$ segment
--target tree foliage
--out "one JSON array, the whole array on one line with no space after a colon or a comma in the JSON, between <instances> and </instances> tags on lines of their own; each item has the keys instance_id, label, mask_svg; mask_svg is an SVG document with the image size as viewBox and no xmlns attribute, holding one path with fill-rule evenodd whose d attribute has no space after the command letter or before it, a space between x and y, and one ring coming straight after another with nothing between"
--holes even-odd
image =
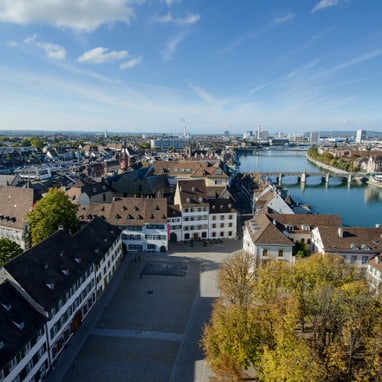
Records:
<instances>
[{"instance_id":1,"label":"tree foliage","mask_svg":"<svg viewBox=\"0 0 382 382\"><path fill-rule=\"evenodd\" d=\"M207 359L219 380L239 380L244 377L266 382L281 381L292 382L305 381L381 381L382 337L381 300L375 295L371 294L360 273L337 256L317 254L301 260L290 266L281 261L270 261L255 269L249 256L241 253L227 260L219 270L218 285L222 295L216 301L210 322L205 326L201 343Z\"/></svg>"},{"instance_id":2,"label":"tree foliage","mask_svg":"<svg viewBox=\"0 0 382 382\"><path fill-rule=\"evenodd\" d=\"M16 243L6 238L1 238L0 241L0 266L3 265L18 255L22 253L22 248Z\"/></svg>"},{"instance_id":3,"label":"tree foliage","mask_svg":"<svg viewBox=\"0 0 382 382\"><path fill-rule=\"evenodd\" d=\"M31 237L32 245L35 245L57 231L61 225L66 230L74 232L77 228L78 224L76 216L77 206L73 204L62 190L51 188L43 199L37 202L31 212L27 214L27 217L29 225L29 230Z\"/></svg>"}]
</instances>

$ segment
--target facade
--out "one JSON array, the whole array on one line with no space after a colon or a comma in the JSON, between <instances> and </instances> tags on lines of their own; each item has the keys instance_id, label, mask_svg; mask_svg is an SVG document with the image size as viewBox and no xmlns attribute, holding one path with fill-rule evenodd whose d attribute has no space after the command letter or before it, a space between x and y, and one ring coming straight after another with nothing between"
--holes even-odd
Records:
<instances>
[{"instance_id":1,"label":"facade","mask_svg":"<svg viewBox=\"0 0 382 382\"><path fill-rule=\"evenodd\" d=\"M228 199L217 199L213 200L209 200L209 228L208 235L209 239L232 239L236 238L237 228L237 211L234 207L232 200Z\"/></svg>"},{"instance_id":2,"label":"facade","mask_svg":"<svg viewBox=\"0 0 382 382\"><path fill-rule=\"evenodd\" d=\"M366 275L368 282L372 290L377 291L375 292L379 293L381 292L382 284L382 254L379 254L369 261L367 268Z\"/></svg>"},{"instance_id":3,"label":"facade","mask_svg":"<svg viewBox=\"0 0 382 382\"><path fill-rule=\"evenodd\" d=\"M81 181L78 181L68 188L65 189L65 192L68 196L71 202L80 206L83 205L88 205L92 202L99 202L110 203L112 200L112 193L110 189L104 182L90 183L85 183Z\"/></svg>"},{"instance_id":4,"label":"facade","mask_svg":"<svg viewBox=\"0 0 382 382\"><path fill-rule=\"evenodd\" d=\"M171 149L178 150L183 150L187 145L188 140L184 138L168 137L164 138L152 139L150 143L151 145L151 149L158 149L162 151L165 151L171 148Z\"/></svg>"},{"instance_id":5,"label":"facade","mask_svg":"<svg viewBox=\"0 0 382 382\"><path fill-rule=\"evenodd\" d=\"M254 256L256 264L259 265L263 262L276 259L284 261L288 263L293 263L294 259L293 254L293 249L295 244L280 231L266 214L259 214L252 219L245 222L243 233L243 250Z\"/></svg>"},{"instance_id":6,"label":"facade","mask_svg":"<svg viewBox=\"0 0 382 382\"><path fill-rule=\"evenodd\" d=\"M356 143L359 144L363 142L366 138L366 131L362 130L357 130L356 133Z\"/></svg>"},{"instance_id":7,"label":"facade","mask_svg":"<svg viewBox=\"0 0 382 382\"><path fill-rule=\"evenodd\" d=\"M168 205L168 221L170 236L169 238L170 242L177 242L182 240L182 216L179 207L180 206Z\"/></svg>"},{"instance_id":8,"label":"facade","mask_svg":"<svg viewBox=\"0 0 382 382\"><path fill-rule=\"evenodd\" d=\"M119 229L96 217L73 236L61 229L43 241L15 258L0 268L0 299L2 289L10 285L22 300L27 304L34 313L30 315L26 309L20 313L15 325L22 332L27 325L22 319L28 313L28 317L36 316L40 320L41 326L36 327L33 333L35 339L28 346L28 351L14 353L10 356L12 369L9 362L2 364L3 368L1 372L8 375L4 380L8 381L35 380L41 380L43 376L59 356L65 346L78 329L112 277L122 259L122 244ZM0 334L5 328L1 326ZM16 355L23 354L24 358ZM30 378L28 373L33 373ZM5 345L6 341L2 340Z\"/></svg>"},{"instance_id":9,"label":"facade","mask_svg":"<svg viewBox=\"0 0 382 382\"><path fill-rule=\"evenodd\" d=\"M41 314L37 312L33 308L16 290L9 281L5 281L0 286L0 380L4 382L12 381L39 381L43 379L49 369L48 346L45 325L47 319Z\"/></svg>"},{"instance_id":10,"label":"facade","mask_svg":"<svg viewBox=\"0 0 382 382\"><path fill-rule=\"evenodd\" d=\"M6 238L18 244L22 249L26 249L29 245L27 224L26 219L26 214L32 210L34 204L39 198L37 193L31 188L25 188L9 186L2 186L0 189L0 238Z\"/></svg>"},{"instance_id":11,"label":"facade","mask_svg":"<svg viewBox=\"0 0 382 382\"><path fill-rule=\"evenodd\" d=\"M209 205L206 187L204 180L195 180L191 181L178 181L178 182L174 198L174 205L178 205L182 216L182 241L205 239L208 239L209 215Z\"/></svg>"},{"instance_id":12,"label":"facade","mask_svg":"<svg viewBox=\"0 0 382 382\"><path fill-rule=\"evenodd\" d=\"M382 228L378 227L374 228L348 227L341 227L337 228L331 227L317 227L312 230L312 242L314 251L320 253L325 254L325 253L342 256L345 262L363 268L367 268L370 260L380 253L382 252L382 243L381 238L382 232Z\"/></svg>"}]
</instances>

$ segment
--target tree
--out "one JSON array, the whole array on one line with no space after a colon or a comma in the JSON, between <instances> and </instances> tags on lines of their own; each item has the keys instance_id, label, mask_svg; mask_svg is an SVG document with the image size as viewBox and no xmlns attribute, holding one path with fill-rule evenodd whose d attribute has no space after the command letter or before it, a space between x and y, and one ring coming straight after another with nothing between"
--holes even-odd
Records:
<instances>
[{"instance_id":1,"label":"tree","mask_svg":"<svg viewBox=\"0 0 382 382\"><path fill-rule=\"evenodd\" d=\"M361 273L349 264L345 264L340 256L318 254L302 259L291 265L278 260L263 263L255 269L249 267L250 262L242 252L227 260L219 270L218 285L221 293L214 306L210 322L205 326L201 343L208 360L219 381L234 381L247 377L266 382L324 381L333 382L350 381L381 382L382 340L382 309L381 298L371 293Z\"/></svg>"},{"instance_id":2,"label":"tree","mask_svg":"<svg viewBox=\"0 0 382 382\"><path fill-rule=\"evenodd\" d=\"M1 238L0 241L0 266L3 265L15 257L22 253L22 248L16 243L10 240L5 238Z\"/></svg>"},{"instance_id":3,"label":"tree","mask_svg":"<svg viewBox=\"0 0 382 382\"><path fill-rule=\"evenodd\" d=\"M44 198L37 202L34 208L27 216L32 243L32 245L35 245L57 231L60 226L67 230L71 230L73 233L77 228L78 224L76 216L77 206L71 203L67 195L61 190L53 188L50 188L48 192Z\"/></svg>"}]
</instances>

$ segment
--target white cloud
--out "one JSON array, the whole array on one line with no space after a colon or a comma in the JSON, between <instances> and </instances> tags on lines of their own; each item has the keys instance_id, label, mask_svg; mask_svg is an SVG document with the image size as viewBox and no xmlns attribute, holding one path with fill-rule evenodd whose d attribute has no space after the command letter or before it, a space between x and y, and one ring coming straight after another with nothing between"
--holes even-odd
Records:
<instances>
[{"instance_id":1,"label":"white cloud","mask_svg":"<svg viewBox=\"0 0 382 382\"><path fill-rule=\"evenodd\" d=\"M176 3L180 3L182 1L180 0L165 0L166 3L168 7L170 7L174 4Z\"/></svg>"},{"instance_id":2,"label":"white cloud","mask_svg":"<svg viewBox=\"0 0 382 382\"><path fill-rule=\"evenodd\" d=\"M290 21L294 18L294 14L293 13L289 13L289 14L283 17L276 17L273 21L274 24L282 24L286 22Z\"/></svg>"},{"instance_id":3,"label":"white cloud","mask_svg":"<svg viewBox=\"0 0 382 382\"><path fill-rule=\"evenodd\" d=\"M99 63L103 63L111 61L120 60L124 58L128 55L128 51L125 50L121 51L114 51L108 52L108 49L103 47L98 47L86 52L80 56L77 60L79 62L87 62L99 64Z\"/></svg>"},{"instance_id":4,"label":"white cloud","mask_svg":"<svg viewBox=\"0 0 382 382\"><path fill-rule=\"evenodd\" d=\"M204 101L208 103L212 103L215 102L215 98L202 88L196 85L192 85L192 84L190 85L193 91Z\"/></svg>"},{"instance_id":5,"label":"white cloud","mask_svg":"<svg viewBox=\"0 0 382 382\"><path fill-rule=\"evenodd\" d=\"M35 34L25 39L24 38L24 43L32 45L42 49L47 57L58 60L62 60L65 59L66 55L66 51L64 48L57 44L40 41L39 42L37 34Z\"/></svg>"},{"instance_id":6,"label":"white cloud","mask_svg":"<svg viewBox=\"0 0 382 382\"><path fill-rule=\"evenodd\" d=\"M138 65L142 62L143 58L142 54L141 56L139 56L121 64L120 63L120 68L123 69L133 68L134 67Z\"/></svg>"},{"instance_id":7,"label":"white cloud","mask_svg":"<svg viewBox=\"0 0 382 382\"><path fill-rule=\"evenodd\" d=\"M186 37L186 33L180 33L171 39L166 45L166 47L164 51L162 51L162 55L164 59L164 60L168 61L168 60L172 59L173 55L174 55L179 44L183 42Z\"/></svg>"},{"instance_id":8,"label":"white cloud","mask_svg":"<svg viewBox=\"0 0 382 382\"><path fill-rule=\"evenodd\" d=\"M191 25L197 23L200 19L200 15L198 14L191 14L186 17L182 18L174 18L170 12L169 11L166 15L158 17L157 21L161 23L172 23L180 25Z\"/></svg>"},{"instance_id":9,"label":"white cloud","mask_svg":"<svg viewBox=\"0 0 382 382\"><path fill-rule=\"evenodd\" d=\"M0 10L0 21L8 22L25 25L32 24L47 24L59 27L89 32L94 30L103 24L108 24L119 21L128 24L134 13L132 4L139 4L139 1L119 0L93 0L89 1L67 0L2 0Z\"/></svg>"},{"instance_id":10,"label":"white cloud","mask_svg":"<svg viewBox=\"0 0 382 382\"><path fill-rule=\"evenodd\" d=\"M311 12L314 13L317 11L319 11L330 7L337 6L338 6L345 3L347 1L345 0L320 0L313 8Z\"/></svg>"},{"instance_id":11,"label":"white cloud","mask_svg":"<svg viewBox=\"0 0 382 382\"><path fill-rule=\"evenodd\" d=\"M19 44L15 41L13 40L9 40L11 41L6 42L6 46L13 47L17 47L18 45Z\"/></svg>"}]
</instances>

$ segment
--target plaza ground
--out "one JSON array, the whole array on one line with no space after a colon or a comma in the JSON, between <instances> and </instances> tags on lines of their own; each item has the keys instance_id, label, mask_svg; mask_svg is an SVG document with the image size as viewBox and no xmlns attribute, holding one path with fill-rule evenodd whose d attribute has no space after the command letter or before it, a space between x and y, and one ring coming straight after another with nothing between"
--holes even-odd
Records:
<instances>
[{"instance_id":1,"label":"plaza ground","mask_svg":"<svg viewBox=\"0 0 382 382\"><path fill-rule=\"evenodd\" d=\"M221 243L208 244L205 248L202 242L195 242L192 247L188 244L170 246L169 252L164 254L152 253L138 255L132 253L128 255L102 297L61 355L48 377L48 382L78 382L82 381L103 382L141 381L160 382L208 382L211 373L203 358L203 353L199 345L203 325L207 322L210 316L213 302L217 295L216 284L216 273L222 261L233 252L242 248L242 243L238 240L228 240Z\"/></svg>"}]
</instances>

